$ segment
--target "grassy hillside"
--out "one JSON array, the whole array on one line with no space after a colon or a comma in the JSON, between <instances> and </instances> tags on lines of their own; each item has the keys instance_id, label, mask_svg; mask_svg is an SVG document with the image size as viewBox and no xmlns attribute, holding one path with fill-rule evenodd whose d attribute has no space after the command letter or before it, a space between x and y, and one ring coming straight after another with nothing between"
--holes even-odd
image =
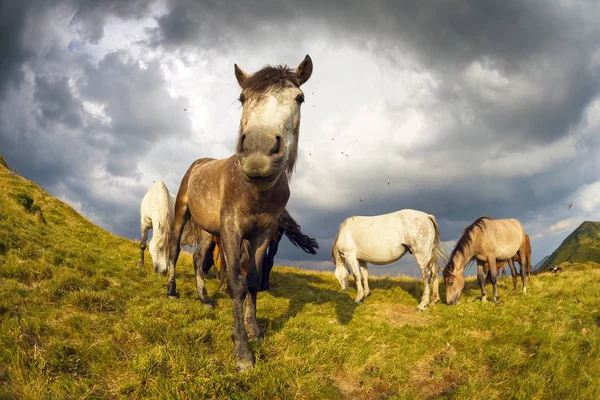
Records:
<instances>
[{"instance_id":1,"label":"grassy hillside","mask_svg":"<svg viewBox=\"0 0 600 400\"><path fill-rule=\"evenodd\" d=\"M557 265L567 262L576 262L578 263L590 261L600 263L600 222L585 221L566 238L561 244L545 261L538 270L544 270Z\"/></svg>"},{"instance_id":2,"label":"grassy hillside","mask_svg":"<svg viewBox=\"0 0 600 400\"><path fill-rule=\"evenodd\" d=\"M96 227L65 205L20 176L12 177L0 165L0 398L36 399L51 398L233 398L366 399L389 398L600 398L600 314L596 289L600 281L600 264L576 264L570 271L559 275L541 274L532 279L527 297L509 290L509 278L500 282L501 303L480 303L476 282L470 278L458 306L439 304L421 313L415 311L421 291L420 281L408 278L370 280L373 293L360 307L353 304L354 290L342 293L332 273L313 273L277 266L272 275L272 292L258 294L258 317L267 334L263 344L251 343L258 360L254 371L244 375L236 374L231 342L232 312L228 296L217 292L217 281L210 277L207 289L218 305L213 311L204 309L195 298L195 286L189 255L179 266L179 300L169 301L165 295L165 278L153 275L149 256L143 269L136 268L139 244L115 236Z\"/></svg>"}]
</instances>

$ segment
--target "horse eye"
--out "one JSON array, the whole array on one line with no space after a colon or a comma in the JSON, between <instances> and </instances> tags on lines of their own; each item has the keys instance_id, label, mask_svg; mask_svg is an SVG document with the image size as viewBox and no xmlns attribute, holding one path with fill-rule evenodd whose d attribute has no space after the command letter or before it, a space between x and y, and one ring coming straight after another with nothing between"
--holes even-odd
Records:
<instances>
[{"instance_id":1,"label":"horse eye","mask_svg":"<svg viewBox=\"0 0 600 400\"><path fill-rule=\"evenodd\" d=\"M305 99L304 100L304 96L303 94L299 94L296 98L296 100L298 104L302 104L303 103Z\"/></svg>"},{"instance_id":2,"label":"horse eye","mask_svg":"<svg viewBox=\"0 0 600 400\"><path fill-rule=\"evenodd\" d=\"M238 100L243 104L244 103L246 99L244 95L242 94L241 94Z\"/></svg>"},{"instance_id":3,"label":"horse eye","mask_svg":"<svg viewBox=\"0 0 600 400\"><path fill-rule=\"evenodd\" d=\"M452 280L450 283L449 281L449 286L453 286L454 282Z\"/></svg>"}]
</instances>

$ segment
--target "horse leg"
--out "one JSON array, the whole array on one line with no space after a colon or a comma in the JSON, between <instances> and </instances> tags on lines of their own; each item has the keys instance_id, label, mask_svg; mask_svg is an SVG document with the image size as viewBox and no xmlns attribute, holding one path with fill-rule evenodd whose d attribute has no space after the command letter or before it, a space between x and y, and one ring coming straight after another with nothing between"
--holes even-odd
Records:
<instances>
[{"instance_id":1,"label":"horse leg","mask_svg":"<svg viewBox=\"0 0 600 400\"><path fill-rule=\"evenodd\" d=\"M207 291L204 277L205 273L204 271L208 270L211 262L212 262L211 255L213 248L212 237L209 233L202 231L197 239L197 248L193 256L194 266L196 278L196 286L199 300L201 301L203 305L209 308L213 308L213 304L210 302Z\"/></svg>"},{"instance_id":2,"label":"horse leg","mask_svg":"<svg viewBox=\"0 0 600 400\"><path fill-rule=\"evenodd\" d=\"M432 296L431 303L429 304L434 304L440 301L439 288L439 284L438 277L439 279L439 274L437 266L435 262L431 262L430 265L430 269L432 272L433 279L432 280Z\"/></svg>"},{"instance_id":3,"label":"horse leg","mask_svg":"<svg viewBox=\"0 0 600 400\"><path fill-rule=\"evenodd\" d=\"M225 289L226 287L227 273L227 265L225 261L222 248L219 245L218 252L218 264L220 279L220 288L219 290Z\"/></svg>"},{"instance_id":4,"label":"horse leg","mask_svg":"<svg viewBox=\"0 0 600 400\"><path fill-rule=\"evenodd\" d=\"M483 261L477 260L477 272L478 270L477 276L478 282L482 293L482 297L481 301L483 302L487 302L487 292L485 287L486 275L486 274Z\"/></svg>"},{"instance_id":5,"label":"horse leg","mask_svg":"<svg viewBox=\"0 0 600 400\"><path fill-rule=\"evenodd\" d=\"M359 264L363 282L365 297L369 296L371 293L368 282L368 277L367 262L363 261L359 261Z\"/></svg>"},{"instance_id":6,"label":"horse leg","mask_svg":"<svg viewBox=\"0 0 600 400\"><path fill-rule=\"evenodd\" d=\"M259 291L269 291L270 287L269 281L270 273L274 265L274 258L278 250L278 245L281 237L272 239L268 247L264 262L263 263L262 273Z\"/></svg>"},{"instance_id":7,"label":"horse leg","mask_svg":"<svg viewBox=\"0 0 600 400\"><path fill-rule=\"evenodd\" d=\"M423 311L426 308L430 301L430 286L433 278L429 260L425 261L425 257L423 257L418 253L414 255L422 274L423 286L423 292L420 304L416 307L419 311Z\"/></svg>"},{"instance_id":8,"label":"horse leg","mask_svg":"<svg viewBox=\"0 0 600 400\"><path fill-rule=\"evenodd\" d=\"M237 368L240 371L247 371L253 369L254 357L249 347L247 334L244 323L243 306L244 300L248 292L247 280L242 274L240 262L240 247L242 239L233 222L229 224L222 224L228 220L222 217L222 222L221 239L220 244L222 248L225 262L227 266L228 278L228 293L232 301L234 320L232 335L231 337L234 345L234 356L238 357Z\"/></svg>"},{"instance_id":9,"label":"horse leg","mask_svg":"<svg viewBox=\"0 0 600 400\"><path fill-rule=\"evenodd\" d=\"M522 288L523 294L526 294L527 272L527 264L526 257L524 249L520 249L518 255L519 253L520 265L520 270L522 281Z\"/></svg>"},{"instance_id":10,"label":"horse leg","mask_svg":"<svg viewBox=\"0 0 600 400\"><path fill-rule=\"evenodd\" d=\"M223 260L221 248L217 242L213 238L213 242L215 245L212 251L212 256L213 264L215 268L215 274L216 278L220 281L219 289L217 290L222 291L225 286L225 272L223 268L224 263Z\"/></svg>"},{"instance_id":11,"label":"horse leg","mask_svg":"<svg viewBox=\"0 0 600 400\"><path fill-rule=\"evenodd\" d=\"M256 305L257 295L261 282L263 261L272 236L272 232L268 232L262 235L257 239L250 242L248 266L246 278L248 283L248 293L246 297L244 316L246 327L249 333L249 338L255 338L262 342L265 333L259 327L256 317Z\"/></svg>"},{"instance_id":12,"label":"horse leg","mask_svg":"<svg viewBox=\"0 0 600 400\"><path fill-rule=\"evenodd\" d=\"M151 225L146 224L142 219L141 226L141 230L142 236L140 244L140 261L139 259L138 267L142 267L144 264L144 253L147 246L147 240L148 232L151 226Z\"/></svg>"},{"instance_id":13,"label":"horse leg","mask_svg":"<svg viewBox=\"0 0 600 400\"><path fill-rule=\"evenodd\" d=\"M488 273L489 274L491 283L492 283L494 296L494 303L495 301L496 303L499 298L497 286L497 275L498 271L497 269L495 256L492 256L488 257L489 268Z\"/></svg>"},{"instance_id":14,"label":"horse leg","mask_svg":"<svg viewBox=\"0 0 600 400\"><path fill-rule=\"evenodd\" d=\"M167 291L167 297L170 299L174 299L180 297L176 290L176 265L180 251L180 242L183 231L186 224L191 217L188 206L187 201L176 201L173 223L172 222L173 232L170 245L168 274Z\"/></svg>"},{"instance_id":15,"label":"horse leg","mask_svg":"<svg viewBox=\"0 0 600 400\"><path fill-rule=\"evenodd\" d=\"M344 254L344 258L348 264L350 266L354 276L357 288L357 296L354 301L355 303L360 304L365 297L360 273L359 264L355 252L351 254Z\"/></svg>"},{"instance_id":16,"label":"horse leg","mask_svg":"<svg viewBox=\"0 0 600 400\"><path fill-rule=\"evenodd\" d=\"M509 259L508 262L509 267L510 267L513 284L513 290L517 290L517 273L516 268L512 259Z\"/></svg>"}]
</instances>

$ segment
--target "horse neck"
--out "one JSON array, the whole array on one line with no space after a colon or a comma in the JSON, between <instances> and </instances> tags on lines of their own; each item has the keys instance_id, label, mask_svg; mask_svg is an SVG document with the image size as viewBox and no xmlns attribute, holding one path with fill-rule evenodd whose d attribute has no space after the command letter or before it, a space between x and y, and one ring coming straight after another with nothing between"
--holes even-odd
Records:
<instances>
[{"instance_id":1,"label":"horse neck","mask_svg":"<svg viewBox=\"0 0 600 400\"><path fill-rule=\"evenodd\" d=\"M451 262L452 261L454 265L454 269L455 273L463 273L465 268L469 261L473 258L474 254L471 243L463 248L462 252L456 252L452 258Z\"/></svg>"}]
</instances>

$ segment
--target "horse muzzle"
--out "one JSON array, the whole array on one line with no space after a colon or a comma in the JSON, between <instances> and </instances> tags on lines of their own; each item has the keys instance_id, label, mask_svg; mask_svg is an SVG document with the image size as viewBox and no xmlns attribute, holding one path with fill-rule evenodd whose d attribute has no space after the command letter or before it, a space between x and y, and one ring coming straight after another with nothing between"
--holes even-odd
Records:
<instances>
[{"instance_id":1,"label":"horse muzzle","mask_svg":"<svg viewBox=\"0 0 600 400\"><path fill-rule=\"evenodd\" d=\"M457 304L458 301L460 297L460 293L456 295L451 297L448 297L447 304L449 305L453 305Z\"/></svg>"},{"instance_id":2,"label":"horse muzzle","mask_svg":"<svg viewBox=\"0 0 600 400\"><path fill-rule=\"evenodd\" d=\"M271 186L278 180L281 175L281 163L274 160L270 157L268 157L258 154L253 154L240 160L240 168L243 173L243 178L248 182L259 186L260 187L266 186L267 187Z\"/></svg>"}]
</instances>

